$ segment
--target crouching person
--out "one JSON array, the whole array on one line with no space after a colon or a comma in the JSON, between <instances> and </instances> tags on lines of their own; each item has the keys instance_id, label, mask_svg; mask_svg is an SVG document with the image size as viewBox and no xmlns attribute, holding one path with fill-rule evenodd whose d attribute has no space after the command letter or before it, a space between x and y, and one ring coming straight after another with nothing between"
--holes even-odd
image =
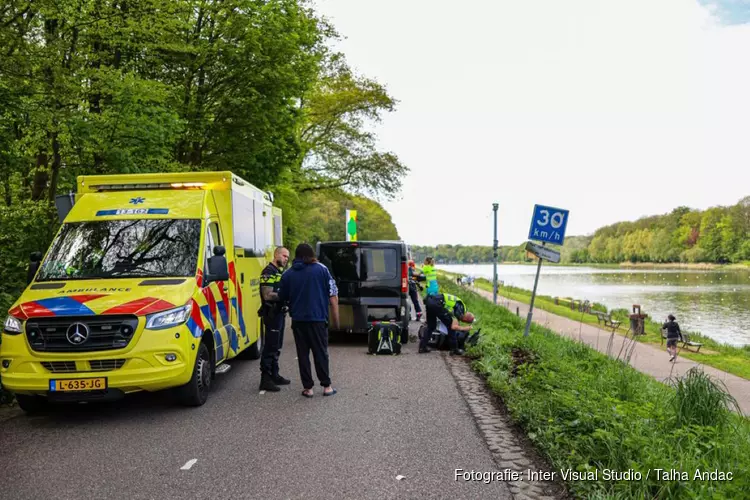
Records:
<instances>
[{"instance_id":1,"label":"crouching person","mask_svg":"<svg viewBox=\"0 0 750 500\"><path fill-rule=\"evenodd\" d=\"M474 316L466 310L465 304L459 297L449 294L428 295L425 300L427 330L420 340L419 353L431 352L427 345L433 333L438 331L438 320L442 323L448 332L448 346L452 354L463 354L466 337L471 329L471 325L461 326L458 321L469 323L474 322Z\"/></svg>"}]
</instances>

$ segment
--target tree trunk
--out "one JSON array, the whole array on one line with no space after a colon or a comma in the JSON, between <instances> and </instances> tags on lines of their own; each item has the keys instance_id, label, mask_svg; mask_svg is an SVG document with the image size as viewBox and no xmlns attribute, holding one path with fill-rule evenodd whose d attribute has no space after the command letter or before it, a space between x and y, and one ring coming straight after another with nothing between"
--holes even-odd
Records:
<instances>
[{"instance_id":1,"label":"tree trunk","mask_svg":"<svg viewBox=\"0 0 750 500\"><path fill-rule=\"evenodd\" d=\"M58 137L58 133L54 132L52 135L52 141L53 157L49 189L49 200L51 205L54 204L59 176L60 166L61 166L60 143Z\"/></svg>"},{"instance_id":2,"label":"tree trunk","mask_svg":"<svg viewBox=\"0 0 750 500\"><path fill-rule=\"evenodd\" d=\"M46 152L41 151L37 154L36 163L36 167L31 188L31 199L34 201L38 201L44 198L46 192L49 175L47 169L48 158Z\"/></svg>"},{"instance_id":3,"label":"tree trunk","mask_svg":"<svg viewBox=\"0 0 750 500\"><path fill-rule=\"evenodd\" d=\"M11 206L12 202L11 188L10 183L10 177L9 175L5 175L3 180L4 184L4 195L6 206Z\"/></svg>"}]
</instances>

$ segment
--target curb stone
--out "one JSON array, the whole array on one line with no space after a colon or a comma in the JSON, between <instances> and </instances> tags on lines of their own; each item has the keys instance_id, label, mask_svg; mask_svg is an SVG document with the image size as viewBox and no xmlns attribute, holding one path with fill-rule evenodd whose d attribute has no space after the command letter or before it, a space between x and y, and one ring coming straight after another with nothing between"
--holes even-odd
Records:
<instances>
[{"instance_id":1,"label":"curb stone","mask_svg":"<svg viewBox=\"0 0 750 500\"><path fill-rule=\"evenodd\" d=\"M559 472L553 481L529 480L526 470L550 472L555 471L537 455L525 435L521 435L515 428L508 416L500 409L495 396L481 377L472 370L469 359L462 357L452 356L442 353L445 362L454 378L485 441L500 472L507 468L513 471L522 473L520 481L505 481L515 500L522 500L532 498L538 500L570 499L564 484L559 480Z\"/></svg>"}]
</instances>

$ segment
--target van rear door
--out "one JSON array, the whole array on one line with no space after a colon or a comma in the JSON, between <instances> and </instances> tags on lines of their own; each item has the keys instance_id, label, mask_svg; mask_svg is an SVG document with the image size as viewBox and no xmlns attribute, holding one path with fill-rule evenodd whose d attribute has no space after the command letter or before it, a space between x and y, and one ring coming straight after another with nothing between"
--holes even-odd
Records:
<instances>
[{"instance_id":1,"label":"van rear door","mask_svg":"<svg viewBox=\"0 0 750 500\"><path fill-rule=\"evenodd\" d=\"M317 253L319 259L329 270L336 281L339 289L339 300L345 302L350 299L354 299L359 297L359 293L361 277L360 268L360 255L358 247L354 244L342 243L325 243L320 245Z\"/></svg>"},{"instance_id":2,"label":"van rear door","mask_svg":"<svg viewBox=\"0 0 750 500\"><path fill-rule=\"evenodd\" d=\"M394 320L409 321L405 314L406 294L404 290L406 264L403 244L396 242L373 241L361 242L320 242L316 250L320 260L331 272L339 289L340 317L342 330L357 332L365 332L372 321L381 320Z\"/></svg>"},{"instance_id":3,"label":"van rear door","mask_svg":"<svg viewBox=\"0 0 750 500\"><path fill-rule=\"evenodd\" d=\"M398 246L392 244L378 243L367 243L360 248L361 289L360 291L361 303L368 306L368 321L395 319L400 317L399 311L402 297L401 286L401 258Z\"/></svg>"}]
</instances>

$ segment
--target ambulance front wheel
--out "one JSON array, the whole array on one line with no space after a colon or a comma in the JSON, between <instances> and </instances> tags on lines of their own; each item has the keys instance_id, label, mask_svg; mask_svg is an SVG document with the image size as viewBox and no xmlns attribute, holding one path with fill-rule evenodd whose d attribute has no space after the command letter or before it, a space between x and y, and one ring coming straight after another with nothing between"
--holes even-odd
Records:
<instances>
[{"instance_id":1,"label":"ambulance front wheel","mask_svg":"<svg viewBox=\"0 0 750 500\"><path fill-rule=\"evenodd\" d=\"M188 406L201 406L207 401L210 389L212 376L211 363L211 357L208 349L203 341L199 345L192 376L189 382L178 389L178 396L182 404Z\"/></svg>"},{"instance_id":2,"label":"ambulance front wheel","mask_svg":"<svg viewBox=\"0 0 750 500\"><path fill-rule=\"evenodd\" d=\"M41 412L48 408L49 404L48 400L45 397L33 395L28 395L16 394L15 398L19 406L25 413L34 414Z\"/></svg>"}]
</instances>

